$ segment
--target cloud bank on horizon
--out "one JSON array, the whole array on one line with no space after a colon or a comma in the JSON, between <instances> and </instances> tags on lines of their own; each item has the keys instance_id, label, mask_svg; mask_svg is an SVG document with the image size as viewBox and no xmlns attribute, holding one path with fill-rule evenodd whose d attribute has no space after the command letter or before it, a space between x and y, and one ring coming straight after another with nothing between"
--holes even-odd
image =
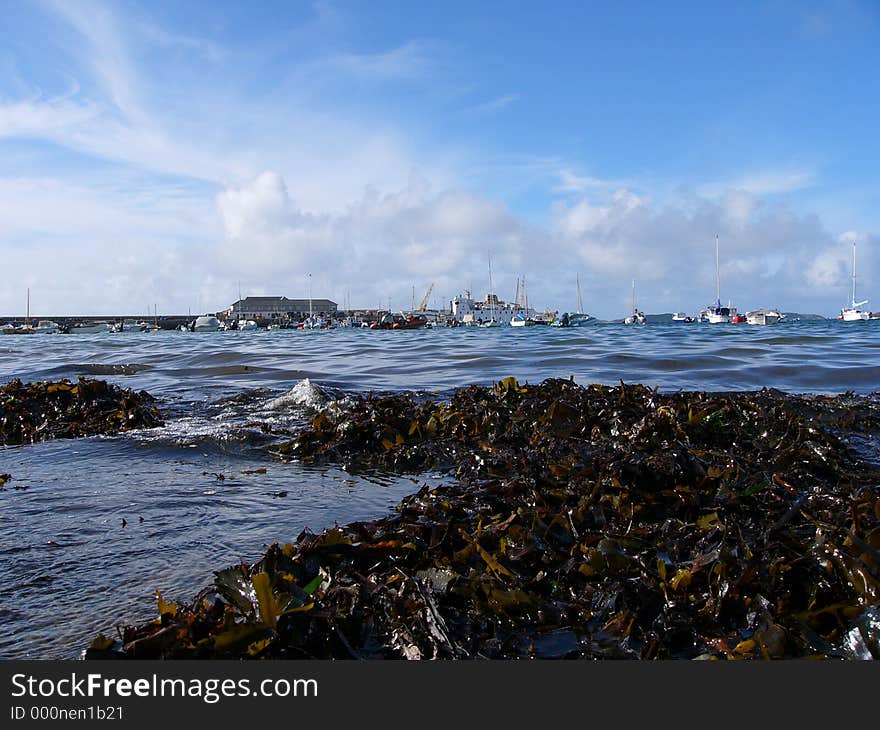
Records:
<instances>
[{"instance_id":1,"label":"cloud bank on horizon","mask_svg":"<svg viewBox=\"0 0 880 730\"><path fill-rule=\"evenodd\" d=\"M875 124L880 105L873 76L880 60L877 6L860 2L747 4L744 10L682 6L673 11L635 2L608 9L574 3L546 16L534 10L451 3L440 8L334 3L191 6L48 0L15 5L0 63L0 315L23 313L26 287L37 315L209 311L225 308L241 293L307 296L309 273L315 295L359 307L407 308L434 283L433 307L468 289L479 298L488 288L488 257L499 297L512 300L517 277L525 276L533 307L573 311L578 273L586 310L602 318L621 317L629 310L631 279L643 311L696 311L714 299L715 235L721 242L721 296L743 309L766 306L833 316L849 296L851 242L858 242L859 298L880 297L880 195Z\"/></svg>"}]
</instances>

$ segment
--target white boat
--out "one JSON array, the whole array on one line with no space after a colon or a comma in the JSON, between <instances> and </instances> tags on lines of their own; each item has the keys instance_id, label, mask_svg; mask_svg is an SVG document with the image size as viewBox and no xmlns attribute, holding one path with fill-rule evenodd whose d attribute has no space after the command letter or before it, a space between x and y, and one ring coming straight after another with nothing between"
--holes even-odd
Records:
<instances>
[{"instance_id":1,"label":"white boat","mask_svg":"<svg viewBox=\"0 0 880 730\"><path fill-rule=\"evenodd\" d=\"M28 325L16 325L9 323L2 328L2 333L6 335L25 335L34 334L34 329Z\"/></svg>"},{"instance_id":2,"label":"white boat","mask_svg":"<svg viewBox=\"0 0 880 730\"><path fill-rule=\"evenodd\" d=\"M729 305L725 307L721 305L720 292L720 257L719 240L716 233L716 302L700 312L700 321L703 321L715 324L722 323L728 323L737 318L737 308Z\"/></svg>"},{"instance_id":3,"label":"white boat","mask_svg":"<svg viewBox=\"0 0 880 730\"><path fill-rule=\"evenodd\" d=\"M647 319L645 315L636 308L635 282L633 279L632 286L632 307L633 309L632 314L624 319L623 323L627 325L638 324L643 325L647 325Z\"/></svg>"},{"instance_id":4,"label":"white boat","mask_svg":"<svg viewBox=\"0 0 880 730\"><path fill-rule=\"evenodd\" d=\"M672 317L672 321L676 321L687 322L693 320L686 313L682 312L675 312Z\"/></svg>"},{"instance_id":5,"label":"white boat","mask_svg":"<svg viewBox=\"0 0 880 730\"><path fill-rule=\"evenodd\" d=\"M757 325L765 325L774 324L784 320L784 314L775 309L758 309L746 313L746 320L748 324Z\"/></svg>"},{"instance_id":6,"label":"white boat","mask_svg":"<svg viewBox=\"0 0 880 730\"><path fill-rule=\"evenodd\" d=\"M75 325L70 328L70 333L77 334L91 334L111 332L113 326L106 322L96 322L89 324L79 324Z\"/></svg>"},{"instance_id":7,"label":"white boat","mask_svg":"<svg viewBox=\"0 0 880 730\"><path fill-rule=\"evenodd\" d=\"M34 332L38 334L56 334L60 332L61 328L59 324L53 321L45 320L40 320L35 328L33 328Z\"/></svg>"},{"instance_id":8,"label":"white boat","mask_svg":"<svg viewBox=\"0 0 880 730\"><path fill-rule=\"evenodd\" d=\"M113 326L112 331L116 333L127 332L141 332L145 330L145 325L141 322L128 322L123 320Z\"/></svg>"},{"instance_id":9,"label":"white boat","mask_svg":"<svg viewBox=\"0 0 880 730\"><path fill-rule=\"evenodd\" d=\"M221 327L220 321L216 316L210 315L203 315L196 318L193 327L193 332L206 332L219 331Z\"/></svg>"},{"instance_id":10,"label":"white boat","mask_svg":"<svg viewBox=\"0 0 880 730\"><path fill-rule=\"evenodd\" d=\"M27 311L25 325L9 323L4 326L0 332L5 335L23 335L34 334L35 332L34 328L30 326L30 308L29 287L27 290Z\"/></svg>"},{"instance_id":11,"label":"white boat","mask_svg":"<svg viewBox=\"0 0 880 730\"><path fill-rule=\"evenodd\" d=\"M240 331L253 331L258 329L258 325L255 320L243 319L238 319L236 325L236 329Z\"/></svg>"},{"instance_id":12,"label":"white boat","mask_svg":"<svg viewBox=\"0 0 880 730\"><path fill-rule=\"evenodd\" d=\"M859 308L869 301L865 300L858 302L856 300L856 244L853 240L852 247L852 283L851 302L850 306L842 308L841 313L838 319L845 321L856 321L867 320L871 318L871 313Z\"/></svg>"}]
</instances>

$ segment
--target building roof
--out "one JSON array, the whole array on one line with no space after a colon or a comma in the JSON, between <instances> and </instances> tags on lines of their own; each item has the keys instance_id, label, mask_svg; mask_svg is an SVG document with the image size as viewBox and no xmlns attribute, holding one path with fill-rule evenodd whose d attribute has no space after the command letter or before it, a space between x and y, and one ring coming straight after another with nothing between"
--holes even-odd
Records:
<instances>
[{"instance_id":1,"label":"building roof","mask_svg":"<svg viewBox=\"0 0 880 730\"><path fill-rule=\"evenodd\" d=\"M243 306L281 304L285 303L298 306L307 306L310 299L289 299L283 296L249 296L235 302L232 306ZM336 306L337 303L325 298L312 298L312 306Z\"/></svg>"}]
</instances>

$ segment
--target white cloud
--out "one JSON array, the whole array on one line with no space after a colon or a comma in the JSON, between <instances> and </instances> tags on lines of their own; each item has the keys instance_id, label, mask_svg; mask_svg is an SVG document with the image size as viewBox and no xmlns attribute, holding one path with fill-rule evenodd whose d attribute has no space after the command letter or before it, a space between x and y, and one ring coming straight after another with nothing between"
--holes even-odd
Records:
<instances>
[{"instance_id":1,"label":"white cloud","mask_svg":"<svg viewBox=\"0 0 880 730\"><path fill-rule=\"evenodd\" d=\"M76 76L63 96L44 97L31 91L0 104L0 138L39 140L71 150L99 172L61 170L0 178L0 258L11 282L32 284L36 295L54 313L124 311L157 301L162 311L213 310L229 305L242 281L243 292L303 296L310 271L316 294L342 301L347 289L355 306L408 305L413 285L420 293L432 282L441 301L469 287L479 296L487 287L487 254L492 253L496 291L511 299L516 276L527 275L531 299L541 306L574 307L574 273L579 272L588 310L602 317L622 316L629 307L630 279L637 278L640 306L650 312L698 309L714 296L714 235L721 236L723 296L743 307L772 305L831 313L848 291L849 234L839 241L814 217L794 213L773 196L814 186L816 175L807 169L758 170L704 186L685 199L644 181L591 177L558 158L512 154L493 164L480 151L465 155L447 145L425 146L386 109L371 114L325 100L324 83L371 89L431 79L432 62L425 42L414 42L369 54L345 50L302 60L289 78L251 90L235 59L201 39L122 22L113 5L50 3L79 38L59 64ZM531 223L482 191L519 188L558 198ZM145 42L152 51L183 48L194 67L179 77L167 66L142 67ZM859 233L860 289L871 290L880 241ZM22 294L10 285L0 290L0 312L20 305ZM519 99L512 93L484 102L483 111L503 109ZM493 184L473 185L482 164ZM57 264L34 267L34 260Z\"/></svg>"},{"instance_id":2,"label":"white cloud","mask_svg":"<svg viewBox=\"0 0 880 730\"><path fill-rule=\"evenodd\" d=\"M712 197L725 194L729 192L740 191L756 196L762 196L788 193L806 189L815 185L817 178L815 171L803 169L760 170L750 172L735 178L708 183L699 187L698 192L702 195Z\"/></svg>"}]
</instances>

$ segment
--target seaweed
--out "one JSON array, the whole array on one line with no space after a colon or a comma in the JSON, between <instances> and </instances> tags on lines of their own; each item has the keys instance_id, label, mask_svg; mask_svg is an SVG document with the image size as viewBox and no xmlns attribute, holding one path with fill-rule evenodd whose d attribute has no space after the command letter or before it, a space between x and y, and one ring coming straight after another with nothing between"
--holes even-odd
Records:
<instances>
[{"instance_id":1,"label":"seaweed","mask_svg":"<svg viewBox=\"0 0 880 730\"><path fill-rule=\"evenodd\" d=\"M291 544L271 546L260 561L216 572L214 584L188 603L159 602L159 617L150 623L118 627L118 640L96 639L86 658L514 658L743 659L880 657L880 494L877 468L848 443L853 436L877 433L880 411L875 397L792 396L779 392L662 394L641 385L583 386L557 378L526 386L509 377L490 388L469 386L440 404L410 395L366 396L321 412L294 438L271 449L277 458L407 470L449 467L449 483L408 496L387 517L299 535Z\"/></svg>"},{"instance_id":2,"label":"seaweed","mask_svg":"<svg viewBox=\"0 0 880 730\"><path fill-rule=\"evenodd\" d=\"M152 396L145 391L136 392L113 385L105 381L80 377L75 384L68 379L52 382L43 381L26 384L16 379L0 387L0 445L30 444L49 439L72 438L102 434L113 434L137 428L151 428L163 425L161 415Z\"/></svg>"}]
</instances>

